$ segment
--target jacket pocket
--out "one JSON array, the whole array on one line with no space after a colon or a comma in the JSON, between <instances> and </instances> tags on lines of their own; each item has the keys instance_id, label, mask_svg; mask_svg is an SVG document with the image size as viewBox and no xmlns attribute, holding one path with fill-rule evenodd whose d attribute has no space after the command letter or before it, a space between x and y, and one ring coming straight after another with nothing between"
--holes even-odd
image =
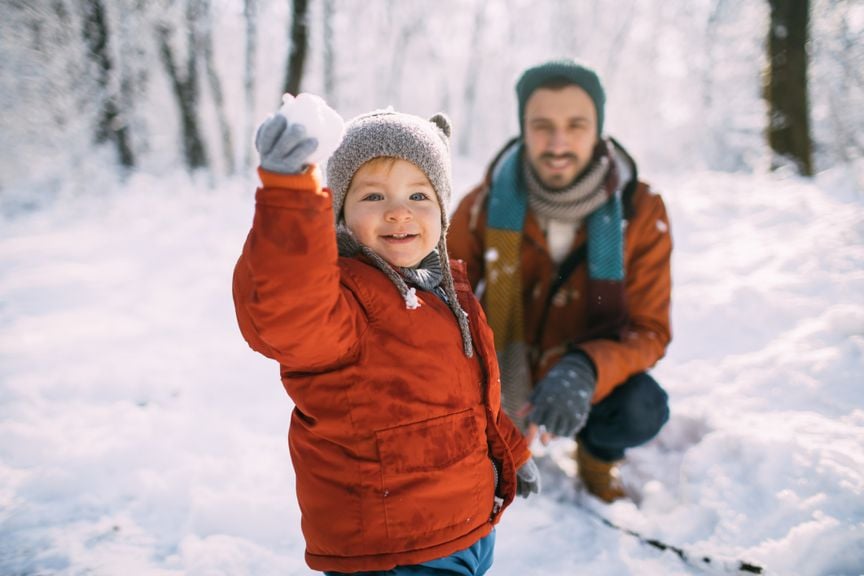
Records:
<instances>
[{"instance_id":1,"label":"jacket pocket","mask_svg":"<svg viewBox=\"0 0 864 576\"><path fill-rule=\"evenodd\" d=\"M382 498L388 536L397 541L463 526L465 534L487 519L493 498L493 474L488 463L486 442L472 411L469 409L458 413L380 431L376 435L382 470Z\"/></svg>"}]
</instances>

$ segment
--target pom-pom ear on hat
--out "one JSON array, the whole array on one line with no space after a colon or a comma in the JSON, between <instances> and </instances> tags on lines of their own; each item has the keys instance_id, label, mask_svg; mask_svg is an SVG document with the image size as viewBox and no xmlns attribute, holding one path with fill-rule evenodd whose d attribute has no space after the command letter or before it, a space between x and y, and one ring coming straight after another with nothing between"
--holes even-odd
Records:
<instances>
[{"instance_id":1,"label":"pom-pom ear on hat","mask_svg":"<svg viewBox=\"0 0 864 576\"><path fill-rule=\"evenodd\" d=\"M447 138L450 138L451 134L451 124L449 118L443 113L435 113L429 120L440 128Z\"/></svg>"}]
</instances>

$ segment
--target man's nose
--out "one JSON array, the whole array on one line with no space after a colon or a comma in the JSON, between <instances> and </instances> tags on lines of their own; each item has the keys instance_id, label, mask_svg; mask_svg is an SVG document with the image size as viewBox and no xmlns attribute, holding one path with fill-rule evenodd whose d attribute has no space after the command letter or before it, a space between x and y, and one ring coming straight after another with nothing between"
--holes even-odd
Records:
<instances>
[{"instance_id":1,"label":"man's nose","mask_svg":"<svg viewBox=\"0 0 864 576\"><path fill-rule=\"evenodd\" d=\"M568 151L569 147L569 141L567 137L566 131L557 129L552 131L549 142L549 150L554 153L559 153Z\"/></svg>"}]
</instances>

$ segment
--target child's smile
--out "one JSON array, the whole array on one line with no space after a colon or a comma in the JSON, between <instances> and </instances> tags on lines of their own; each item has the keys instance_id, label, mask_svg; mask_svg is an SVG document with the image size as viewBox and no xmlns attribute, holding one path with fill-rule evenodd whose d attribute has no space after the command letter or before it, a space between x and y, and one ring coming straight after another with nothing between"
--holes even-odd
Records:
<instances>
[{"instance_id":1,"label":"child's smile","mask_svg":"<svg viewBox=\"0 0 864 576\"><path fill-rule=\"evenodd\" d=\"M419 238L418 234L399 233L399 234L384 235L382 237L385 241L397 244L407 243L414 240L414 239Z\"/></svg>"}]
</instances>

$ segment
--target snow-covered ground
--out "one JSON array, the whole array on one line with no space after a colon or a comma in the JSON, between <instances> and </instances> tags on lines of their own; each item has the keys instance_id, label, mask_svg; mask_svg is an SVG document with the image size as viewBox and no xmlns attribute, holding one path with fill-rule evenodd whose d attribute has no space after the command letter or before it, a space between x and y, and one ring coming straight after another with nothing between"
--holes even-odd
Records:
<instances>
[{"instance_id":1,"label":"snow-covered ground","mask_svg":"<svg viewBox=\"0 0 864 576\"><path fill-rule=\"evenodd\" d=\"M0 222L0 574L188 575L307 575L286 438L291 403L280 386L277 365L249 351L234 324L230 275L252 214L252 188L239 180L210 189L181 175L160 178L137 176L117 190ZM768 575L864 575L864 197L850 168L838 168L813 180L706 172L653 178L670 208L674 240L674 343L654 375L670 391L672 418L656 440L632 452L622 474L638 500L603 506L575 490L568 440L535 447L544 473L544 495L514 504L499 526L494 575L539 574L670 575L732 572L740 560L763 567ZM681 548L694 560L691 564L602 523L589 510L622 527ZM458 165L456 189L464 190L481 172L480 165Z\"/></svg>"}]
</instances>

